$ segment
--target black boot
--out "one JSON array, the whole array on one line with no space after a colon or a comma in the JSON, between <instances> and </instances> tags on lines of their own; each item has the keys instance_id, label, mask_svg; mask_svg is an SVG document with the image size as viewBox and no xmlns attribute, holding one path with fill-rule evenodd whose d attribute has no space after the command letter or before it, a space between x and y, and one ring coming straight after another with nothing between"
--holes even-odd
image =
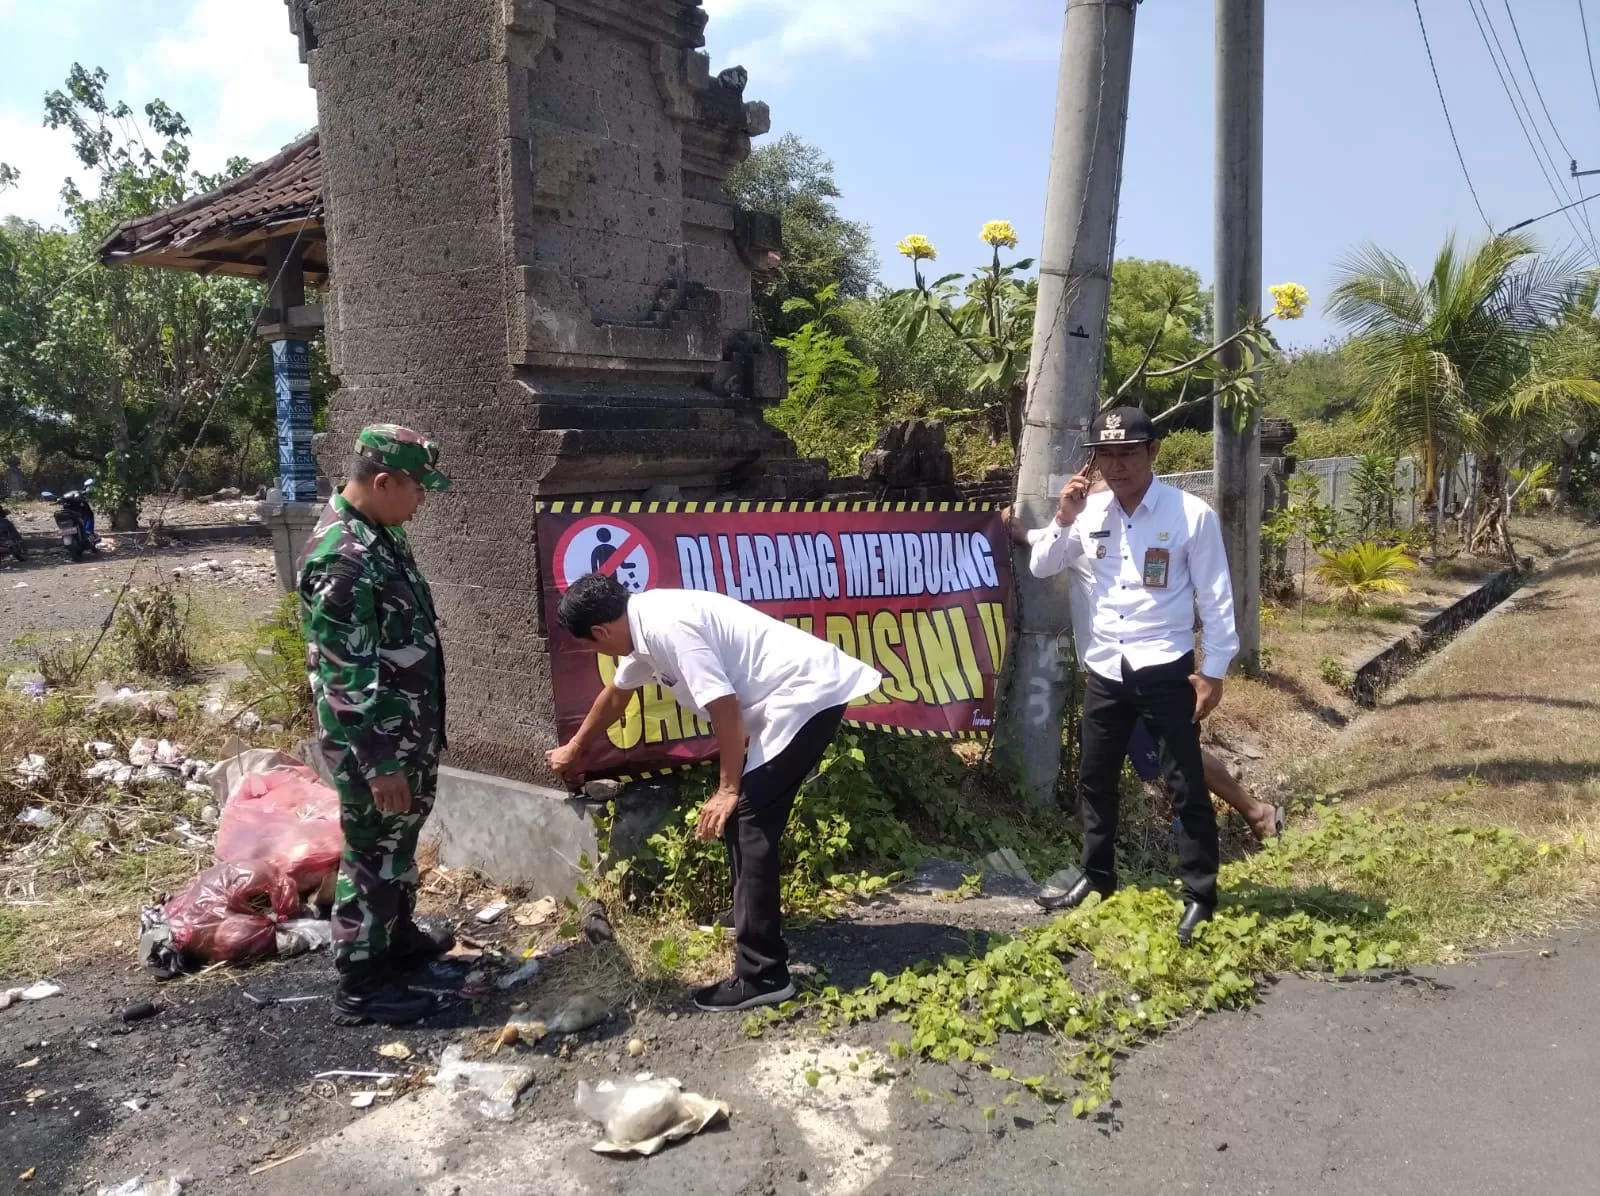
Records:
<instances>
[{"instance_id":1,"label":"black boot","mask_svg":"<svg viewBox=\"0 0 1600 1196\"><path fill-rule=\"evenodd\" d=\"M374 1022L390 1025L405 1025L424 1019L437 1010L439 1002L433 994L412 989L395 980L383 964L368 961L342 967L334 1000L335 1024L343 1026L359 1026Z\"/></svg>"},{"instance_id":2,"label":"black boot","mask_svg":"<svg viewBox=\"0 0 1600 1196\"><path fill-rule=\"evenodd\" d=\"M393 970L402 971L423 967L446 954L455 946L456 940L449 928L428 923L416 923L408 914L397 921L391 934L388 960Z\"/></svg>"},{"instance_id":3,"label":"black boot","mask_svg":"<svg viewBox=\"0 0 1600 1196\"><path fill-rule=\"evenodd\" d=\"M1113 889L1099 886L1086 875L1064 892L1048 887L1042 889L1035 899L1036 903L1049 912L1062 912L1073 909L1084 903L1092 893L1098 893L1104 898L1110 897Z\"/></svg>"}]
</instances>

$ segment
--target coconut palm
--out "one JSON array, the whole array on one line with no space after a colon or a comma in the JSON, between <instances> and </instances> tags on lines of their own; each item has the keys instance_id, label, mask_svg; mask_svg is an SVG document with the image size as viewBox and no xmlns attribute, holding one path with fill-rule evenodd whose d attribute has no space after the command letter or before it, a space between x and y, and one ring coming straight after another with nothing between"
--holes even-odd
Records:
<instances>
[{"instance_id":1,"label":"coconut palm","mask_svg":"<svg viewBox=\"0 0 1600 1196\"><path fill-rule=\"evenodd\" d=\"M1353 333L1351 349L1367 384L1363 420L1395 449L1411 453L1421 474L1425 506L1433 512L1437 555L1443 478L1464 451L1480 450L1486 479L1498 495L1504 491L1503 451L1512 443L1519 420L1542 400L1527 399L1521 412L1510 400L1539 378L1537 393L1566 402L1576 393L1563 378L1537 370L1537 353L1587 280L1573 259L1543 257L1527 235L1499 235L1463 250L1448 237L1425 278L1418 276L1395 255L1369 244L1341 264L1328 310Z\"/></svg>"}]
</instances>

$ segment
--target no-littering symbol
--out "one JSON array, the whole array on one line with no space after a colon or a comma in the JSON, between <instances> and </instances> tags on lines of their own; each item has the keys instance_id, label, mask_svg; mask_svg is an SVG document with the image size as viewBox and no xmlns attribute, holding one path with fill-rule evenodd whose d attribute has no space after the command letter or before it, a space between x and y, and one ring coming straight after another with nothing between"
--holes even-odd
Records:
<instances>
[{"instance_id":1,"label":"no-littering symbol","mask_svg":"<svg viewBox=\"0 0 1600 1196\"><path fill-rule=\"evenodd\" d=\"M558 588L564 592L577 579L594 571L613 576L625 588L635 593L644 592L658 572L654 549L647 538L635 527L612 516L593 516L574 523L559 539L555 553Z\"/></svg>"}]
</instances>

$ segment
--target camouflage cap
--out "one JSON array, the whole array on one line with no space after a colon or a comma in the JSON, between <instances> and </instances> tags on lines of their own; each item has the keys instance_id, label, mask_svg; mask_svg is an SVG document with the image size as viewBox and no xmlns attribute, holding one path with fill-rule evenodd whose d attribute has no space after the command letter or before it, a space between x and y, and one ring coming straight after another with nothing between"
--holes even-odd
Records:
<instances>
[{"instance_id":1,"label":"camouflage cap","mask_svg":"<svg viewBox=\"0 0 1600 1196\"><path fill-rule=\"evenodd\" d=\"M407 473L428 491L444 491L450 488L450 480L437 469L439 450L436 444L412 429L392 424L381 424L367 427L359 434L355 450L357 455L389 469Z\"/></svg>"}]
</instances>

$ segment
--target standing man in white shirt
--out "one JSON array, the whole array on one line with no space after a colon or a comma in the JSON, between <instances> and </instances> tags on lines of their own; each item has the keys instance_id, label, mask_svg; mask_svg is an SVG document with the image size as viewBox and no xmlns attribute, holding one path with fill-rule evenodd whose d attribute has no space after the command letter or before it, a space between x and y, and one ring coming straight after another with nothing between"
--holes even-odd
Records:
<instances>
[{"instance_id":1,"label":"standing man in white shirt","mask_svg":"<svg viewBox=\"0 0 1600 1196\"><path fill-rule=\"evenodd\" d=\"M1180 817L1179 855L1185 907L1177 930L1185 945L1215 910L1219 849L1216 821L1204 777L1198 725L1221 701L1222 679L1238 649L1229 568L1216 514L1204 501L1154 478L1159 435L1149 417L1134 407L1101 412L1091 427L1091 461L1064 486L1052 524L1031 533L1030 571L1042 578L1067 570L1087 611L1086 627L1080 627L1078 648L1087 676L1082 716L1080 791L1084 844L1083 877L1067 891L1042 892L1038 902L1051 911L1075 908L1095 892L1108 897L1116 888L1115 853L1119 778L1135 723L1142 720L1158 746L1162 770ZM1196 668L1194 628L1197 611L1203 634L1204 663ZM1098 465L1108 490L1091 495L1090 469Z\"/></svg>"},{"instance_id":2,"label":"standing man in white shirt","mask_svg":"<svg viewBox=\"0 0 1600 1196\"><path fill-rule=\"evenodd\" d=\"M649 683L666 687L681 706L712 725L720 758L720 785L702 808L696 830L700 839L725 838L734 890L735 976L695 993L696 1007L711 1012L731 1012L784 1002L794 996L781 920L779 842L800 787L820 762L850 702L876 691L883 676L827 642L720 593L662 588L632 595L610 576L594 573L577 580L562 597L557 614L558 622L585 647L619 659L612 683L600 694L573 739L546 755L553 772L579 776L586 752L626 710L632 692Z\"/></svg>"}]
</instances>

